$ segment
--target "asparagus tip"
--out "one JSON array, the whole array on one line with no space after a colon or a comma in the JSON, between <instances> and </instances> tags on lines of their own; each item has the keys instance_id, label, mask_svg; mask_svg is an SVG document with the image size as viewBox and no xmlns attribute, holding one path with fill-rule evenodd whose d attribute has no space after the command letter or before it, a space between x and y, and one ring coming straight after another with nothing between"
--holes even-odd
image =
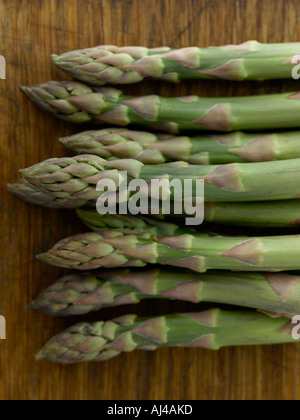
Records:
<instances>
[{"instance_id":1,"label":"asparagus tip","mask_svg":"<svg viewBox=\"0 0 300 420\"><path fill-rule=\"evenodd\" d=\"M38 306L37 306L35 301L34 301L27 305L27 308L33 310L37 310L38 308Z\"/></svg>"},{"instance_id":2,"label":"asparagus tip","mask_svg":"<svg viewBox=\"0 0 300 420\"><path fill-rule=\"evenodd\" d=\"M36 256L37 261L38 260L43 262L47 262L47 253L43 253Z\"/></svg>"},{"instance_id":3,"label":"asparagus tip","mask_svg":"<svg viewBox=\"0 0 300 420\"><path fill-rule=\"evenodd\" d=\"M61 144L65 145L66 144L68 139L70 138L68 137L60 137L58 140Z\"/></svg>"},{"instance_id":4,"label":"asparagus tip","mask_svg":"<svg viewBox=\"0 0 300 420\"><path fill-rule=\"evenodd\" d=\"M6 187L9 192L14 192L15 190L15 188L13 184L9 183L8 184L7 182Z\"/></svg>"},{"instance_id":5,"label":"asparagus tip","mask_svg":"<svg viewBox=\"0 0 300 420\"><path fill-rule=\"evenodd\" d=\"M24 85L20 85L19 88L21 91L22 92L26 94L27 94L27 87Z\"/></svg>"},{"instance_id":6,"label":"asparagus tip","mask_svg":"<svg viewBox=\"0 0 300 420\"><path fill-rule=\"evenodd\" d=\"M38 361L44 360L44 355L42 349L40 352L36 354L35 359Z\"/></svg>"},{"instance_id":7,"label":"asparagus tip","mask_svg":"<svg viewBox=\"0 0 300 420\"><path fill-rule=\"evenodd\" d=\"M26 179L26 178L29 174L30 170L29 172L29 168L23 168L25 169L20 169L19 172L21 174L22 178Z\"/></svg>"}]
</instances>

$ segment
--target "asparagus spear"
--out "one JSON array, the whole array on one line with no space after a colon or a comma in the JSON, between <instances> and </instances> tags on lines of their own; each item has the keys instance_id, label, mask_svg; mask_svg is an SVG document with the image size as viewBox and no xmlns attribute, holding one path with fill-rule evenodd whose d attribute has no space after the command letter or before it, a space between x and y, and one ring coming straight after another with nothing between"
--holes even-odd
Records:
<instances>
[{"instance_id":1,"label":"asparagus spear","mask_svg":"<svg viewBox=\"0 0 300 420\"><path fill-rule=\"evenodd\" d=\"M42 261L63 268L73 268L79 270L86 270L102 268L129 267L141 267L147 264L154 264L174 266L189 269L201 273L211 269L217 270L260 271L284 271L300 269L300 235L289 235L262 237L230 237L202 235L187 232L178 236L156 237L148 233L138 235L125 233L114 229L109 231L84 233L67 238L61 241L50 250L37 257Z\"/></svg>"},{"instance_id":2,"label":"asparagus spear","mask_svg":"<svg viewBox=\"0 0 300 420\"><path fill-rule=\"evenodd\" d=\"M300 276L283 273L255 273L241 272L237 273L223 272L210 272L206 274L200 274L156 269L144 271L134 271L128 270L105 271L92 275L71 275L61 279L45 291L31 304L30 308L42 311L50 315L59 316L81 315L107 307L137 303L144 299L158 298L163 299L176 299L195 303L206 302L215 302L247 307L280 314L293 314L300 313Z\"/></svg>"},{"instance_id":3,"label":"asparagus spear","mask_svg":"<svg viewBox=\"0 0 300 420\"><path fill-rule=\"evenodd\" d=\"M94 154L107 160L128 159L136 159L145 164L155 165L179 160L198 165L207 164L222 164L240 162L257 162L300 158L300 150L299 145L300 131L263 134L253 134L238 132L228 134L210 135L200 137L174 136L166 134L154 134L146 132L141 132L117 128L88 131L60 139L61 143L78 153Z\"/></svg>"},{"instance_id":4,"label":"asparagus spear","mask_svg":"<svg viewBox=\"0 0 300 420\"><path fill-rule=\"evenodd\" d=\"M226 203L205 203L205 221L222 224L239 225L261 227L298 227L300 224L300 200L287 200L285 201L270 202ZM76 208L81 207L82 203L80 199L56 199L49 193L41 191L24 179L22 179L15 183L8 185L8 190L23 200L31 204L43 206L56 209L65 208ZM116 228L131 229L140 226L144 228L145 218L142 223L140 218L138 219L133 216L108 215L102 216L95 211L91 210L78 211L78 215L86 224L90 228L97 231L106 228ZM126 221L126 225L122 224Z\"/></svg>"},{"instance_id":5,"label":"asparagus spear","mask_svg":"<svg viewBox=\"0 0 300 420\"><path fill-rule=\"evenodd\" d=\"M174 82L178 82L184 79L216 79L239 80L258 80L286 78L292 78L292 71L298 61L293 59L300 51L300 43L264 44L254 41L249 41L239 45L227 45L219 47L200 48L194 47L173 50L167 47L151 49L140 47L121 47L106 45L69 52L58 56L53 54L52 59L54 64L74 77L89 84L99 86L107 84L126 84L139 82L147 78L151 78Z\"/></svg>"},{"instance_id":6,"label":"asparagus spear","mask_svg":"<svg viewBox=\"0 0 300 420\"><path fill-rule=\"evenodd\" d=\"M180 180L184 190L184 181L202 179L205 183L204 198L206 202L226 202L286 200L300 198L300 159L295 159L272 162L258 163L236 163L219 166L213 165L191 165L184 163L157 165L143 165L140 161L132 160L105 161L96 155L81 155L70 158L61 158L47 160L32 167L21 171L22 175L31 183L40 189L48 192L58 198L79 198L87 203L91 200L97 200L102 193L96 191L96 184L103 179L112 179L117 187L120 181L119 176L119 170L124 171L133 179L141 179L149 182L153 179L160 178L171 181L175 179ZM173 189L166 187L171 199L175 197Z\"/></svg>"},{"instance_id":7,"label":"asparagus spear","mask_svg":"<svg viewBox=\"0 0 300 420\"><path fill-rule=\"evenodd\" d=\"M183 130L203 131L208 130L229 132L236 130L257 130L300 127L300 92L245 97L205 98L194 96L179 98L165 98L154 95L139 97L124 96L121 91L111 88L92 88L79 82L67 81L57 82L53 81L31 86L21 86L21 90L35 103L41 108L66 121L80 123L92 121L102 124L112 124L123 127L132 124L169 132L175 134Z\"/></svg>"},{"instance_id":8,"label":"asparagus spear","mask_svg":"<svg viewBox=\"0 0 300 420\"><path fill-rule=\"evenodd\" d=\"M61 198L57 198L52 194L40 190L34 186L29 182L23 178L18 181L12 184L8 184L7 187L8 191L20 198L24 201L30 204L38 205L46 207L55 209L64 208L69 208L71 209L80 207L84 204L84 200L70 198L66 199Z\"/></svg>"},{"instance_id":9,"label":"asparagus spear","mask_svg":"<svg viewBox=\"0 0 300 420\"><path fill-rule=\"evenodd\" d=\"M129 315L106 322L97 322L92 324L84 323L75 325L52 339L40 352L37 356L38 360L47 360L67 364L94 361L104 361L112 358L124 352L130 352L136 350L154 350L165 347L181 347L202 348L214 350L230 346L259 345L266 345L297 342L293 338L291 333L294 326L289 319L284 317L273 319L263 314L253 311L225 311L218 309L213 309L208 311L197 313L178 314L151 318L139 318L135 315Z\"/></svg>"},{"instance_id":10,"label":"asparagus spear","mask_svg":"<svg viewBox=\"0 0 300 420\"><path fill-rule=\"evenodd\" d=\"M210 222L224 224L264 227L298 227L300 224L300 200L286 200L288 201L268 202L238 203L205 203L205 221ZM23 178L14 184L8 184L7 188L9 191L28 203L56 209L65 208L76 208L81 207L82 203L80 199L55 199L51 194L39 190ZM101 216L94 209L77 211L79 216L89 228L96 231L107 228L121 228L130 230L139 226L145 230L145 218L142 220L133 216L109 215Z\"/></svg>"}]
</instances>

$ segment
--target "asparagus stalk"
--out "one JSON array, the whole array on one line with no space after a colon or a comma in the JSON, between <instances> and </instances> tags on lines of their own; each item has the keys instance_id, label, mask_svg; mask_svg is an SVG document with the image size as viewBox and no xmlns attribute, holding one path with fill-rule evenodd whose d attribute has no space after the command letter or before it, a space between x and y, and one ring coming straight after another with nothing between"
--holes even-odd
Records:
<instances>
[{"instance_id":1,"label":"asparagus stalk","mask_svg":"<svg viewBox=\"0 0 300 420\"><path fill-rule=\"evenodd\" d=\"M112 124L123 127L133 124L169 132L175 134L183 130L205 131L210 130L227 132L241 130L253 130L278 129L300 127L300 92L245 97L205 98L194 96L179 98L165 98L154 95L139 97L124 96L121 91L111 88L92 88L79 82L67 81L57 82L53 81L31 86L21 86L21 90L35 103L41 108L66 121L80 123L92 121L102 124Z\"/></svg>"},{"instance_id":2,"label":"asparagus stalk","mask_svg":"<svg viewBox=\"0 0 300 420\"><path fill-rule=\"evenodd\" d=\"M61 143L78 153L94 154L107 160L128 159L136 159L145 164L155 165L175 161L185 161L189 163L198 165L252 162L258 162L300 158L299 142L300 136L300 131L263 134L253 134L238 132L228 134L210 135L200 137L174 136L166 134L154 134L146 132L141 132L117 128L88 131L60 139Z\"/></svg>"},{"instance_id":3,"label":"asparagus stalk","mask_svg":"<svg viewBox=\"0 0 300 420\"><path fill-rule=\"evenodd\" d=\"M241 272L237 273L223 272L210 272L206 274L195 274L190 272L163 270L158 269L143 271L134 271L128 270L105 271L92 275L71 275L61 279L45 291L30 305L31 309L39 310L54 316L62 316L81 315L104 308L128 304L135 304L144 299L158 298L163 299L176 299L195 303L206 302L222 303L246 307L281 314L293 314L300 313L300 276L283 273L255 273Z\"/></svg>"},{"instance_id":4,"label":"asparagus stalk","mask_svg":"<svg viewBox=\"0 0 300 420\"><path fill-rule=\"evenodd\" d=\"M74 326L53 338L37 355L37 359L68 364L93 361L104 361L112 358L124 352L130 352L136 350L155 350L165 347L179 347L202 348L214 350L229 346L266 345L297 342L293 339L291 331L294 326L289 319L284 317L273 319L263 314L253 311L225 311L218 309L213 309L208 311L197 313L178 314L151 318L139 318L135 315L129 315L106 322L97 322L92 324L82 323Z\"/></svg>"},{"instance_id":5,"label":"asparagus stalk","mask_svg":"<svg viewBox=\"0 0 300 420\"><path fill-rule=\"evenodd\" d=\"M228 224L240 226L265 227L275 227L296 228L300 226L300 200L286 200L288 201L268 202L234 203L205 203L204 215L206 222L221 224ZM106 228L124 228L122 221L123 216L115 215L107 215L103 216L93 209L87 209L85 210L77 210L77 214L90 229L96 231ZM126 215L126 228L135 229L140 220L134 216ZM111 223L106 223L110 218L114 221ZM147 221L153 220L147 217ZM145 225L144 230L149 229Z\"/></svg>"},{"instance_id":6,"label":"asparagus stalk","mask_svg":"<svg viewBox=\"0 0 300 420\"><path fill-rule=\"evenodd\" d=\"M211 79L242 80L256 80L292 78L292 71L297 61L293 60L294 56L298 55L300 50L300 43L264 44L254 41L249 41L239 45L227 45L219 47L200 48L194 47L173 50L167 47L151 49L140 47L121 47L104 45L70 52L60 55L53 55L52 59L54 64L75 78L89 84L99 86L107 84L123 84L136 83L148 78L158 79L173 82L178 82L184 79Z\"/></svg>"},{"instance_id":7,"label":"asparagus stalk","mask_svg":"<svg viewBox=\"0 0 300 420\"><path fill-rule=\"evenodd\" d=\"M15 195L27 203L55 209L64 208L69 208L71 209L80 207L84 204L84 200L70 198L66 199L61 198L57 198L52 194L40 190L34 186L29 182L23 178L18 181L12 184L8 184L7 187L8 191Z\"/></svg>"},{"instance_id":8,"label":"asparagus stalk","mask_svg":"<svg viewBox=\"0 0 300 420\"><path fill-rule=\"evenodd\" d=\"M300 198L300 159L295 159L272 162L258 163L236 163L219 166L213 165L191 165L184 163L157 165L143 165L140 161L132 160L105 161L96 155L81 155L70 158L61 158L47 160L32 167L21 171L23 177L38 188L51 194L58 198L78 198L86 202L97 200L102 193L96 191L96 184L103 179L112 179L117 187L120 181L119 176L119 171L125 171L131 179L141 179L150 183L152 179L180 180L184 191L184 180L192 180L195 184L197 179L202 179L205 184L204 198L206 202L235 202L258 201L285 200ZM171 199L174 198L174 189L167 186L165 191Z\"/></svg>"},{"instance_id":9,"label":"asparagus stalk","mask_svg":"<svg viewBox=\"0 0 300 420\"><path fill-rule=\"evenodd\" d=\"M40 260L59 267L80 270L86 270L102 268L129 267L140 267L151 264L167 265L190 269L196 272L202 273L208 270L259 271L284 271L300 269L300 235L290 235L258 237L230 237L202 235L187 232L178 236L155 237L149 233L139 235L131 234L127 235L120 231L114 229L109 231L84 233L62 240L46 253L38 256Z\"/></svg>"},{"instance_id":10,"label":"asparagus stalk","mask_svg":"<svg viewBox=\"0 0 300 420\"><path fill-rule=\"evenodd\" d=\"M260 202L234 203L205 203L205 221L220 224L226 224L257 227L275 227L296 228L300 226L300 199L295 200ZM94 218L100 215L96 212L94 212Z\"/></svg>"}]
</instances>

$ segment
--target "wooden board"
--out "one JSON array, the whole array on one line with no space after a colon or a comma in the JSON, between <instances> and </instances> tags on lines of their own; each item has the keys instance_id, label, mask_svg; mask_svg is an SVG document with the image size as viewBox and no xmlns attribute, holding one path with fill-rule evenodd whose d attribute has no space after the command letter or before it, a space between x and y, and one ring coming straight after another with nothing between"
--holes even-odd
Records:
<instances>
[{"instance_id":1,"label":"wooden board","mask_svg":"<svg viewBox=\"0 0 300 420\"><path fill-rule=\"evenodd\" d=\"M79 221L67 211L56 212L28 206L6 193L6 183L17 179L19 169L50 157L67 155L66 151L57 141L57 137L77 132L81 128L56 121L35 108L18 90L19 84L30 84L64 77L62 73L54 68L49 60L50 54L101 44L160 46L169 45L175 48L193 45L204 46L243 42L250 39L257 39L264 42L300 41L300 2L295 0L48 0L0 0L0 25L1 41L0 54L7 58L7 80L0 80L0 140L1 144L0 185L1 190L0 213L0 314L6 316L8 327L6 342L0 342L0 399L18 400L187 399L235 400L240 399L300 399L300 347L296 345L250 348L225 349L217 353L201 350L176 349L159 351L155 353L138 352L124 355L107 363L67 367L35 361L34 355L51 336L80 319L67 320L55 319L28 310L26 306L34 297L64 273L60 270L49 267L35 260L35 255L46 250L58 240L67 235L85 230ZM131 93L155 93L167 95L190 94L211 95L256 94L297 89L299 82L275 82L262 83L192 82L178 86L156 83L146 83L124 89ZM135 312L145 315L200 309L204 306L179 303L158 303L154 301L135 306L103 311L85 318L90 320L107 319L116 315Z\"/></svg>"}]
</instances>

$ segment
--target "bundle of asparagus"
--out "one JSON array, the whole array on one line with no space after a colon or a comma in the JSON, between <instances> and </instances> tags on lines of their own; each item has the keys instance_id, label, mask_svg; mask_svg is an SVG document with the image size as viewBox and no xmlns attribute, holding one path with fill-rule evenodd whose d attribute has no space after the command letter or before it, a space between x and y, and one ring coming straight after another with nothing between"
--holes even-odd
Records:
<instances>
[{"instance_id":1,"label":"bundle of asparagus","mask_svg":"<svg viewBox=\"0 0 300 420\"><path fill-rule=\"evenodd\" d=\"M107 84L128 84L151 78L177 82L183 79L216 78L229 80L291 78L300 48L300 43L282 44L261 44L251 41L238 46L229 45L217 48L187 48L179 50L105 46L76 51L53 57L54 64L81 81L48 82L20 89L41 108L66 121L80 123L92 121L102 124L112 124L123 127L89 131L60 139L63 144L81 155L68 158L50 159L21 171L23 179L7 187L11 192L30 203L52 208L76 209L79 216L92 231L66 238L38 258L53 265L80 270L111 269L67 276L55 283L38 297L29 307L57 316L81 315L107 307L139 302L147 298L177 299L195 303L204 302L223 303L253 309L229 311L214 309L206 312L181 314L142 319L130 315L111 321L77 325L53 338L39 354L38 358L64 363L107 360L121 353L137 349L150 350L172 346L217 349L225 346L287 343L294 342L291 319L300 309L300 276L294 270L300 270L300 236L296 234L253 237L222 236L179 226L166 220L117 215L99 216L94 205L101 194L96 187L99 180L113 180L120 189L120 172L127 172L129 180L143 180L150 184L152 180L180 180L183 186L186 180L203 180L205 185L205 220L209 222L253 226L296 227L300 225L300 156L297 131L258 132L267 129L299 128L300 93L295 93L229 98L202 98L195 96L176 98L164 98L154 95L143 97L131 97L114 88L98 87ZM229 132L225 134L206 134L199 137L173 136L185 130ZM172 134L156 134L125 129L131 124L167 132ZM164 185L166 195L175 200L174 191ZM159 266L142 269L150 263ZM256 130L249 133L233 130ZM196 199L196 188L191 195Z\"/></svg>"}]
</instances>

